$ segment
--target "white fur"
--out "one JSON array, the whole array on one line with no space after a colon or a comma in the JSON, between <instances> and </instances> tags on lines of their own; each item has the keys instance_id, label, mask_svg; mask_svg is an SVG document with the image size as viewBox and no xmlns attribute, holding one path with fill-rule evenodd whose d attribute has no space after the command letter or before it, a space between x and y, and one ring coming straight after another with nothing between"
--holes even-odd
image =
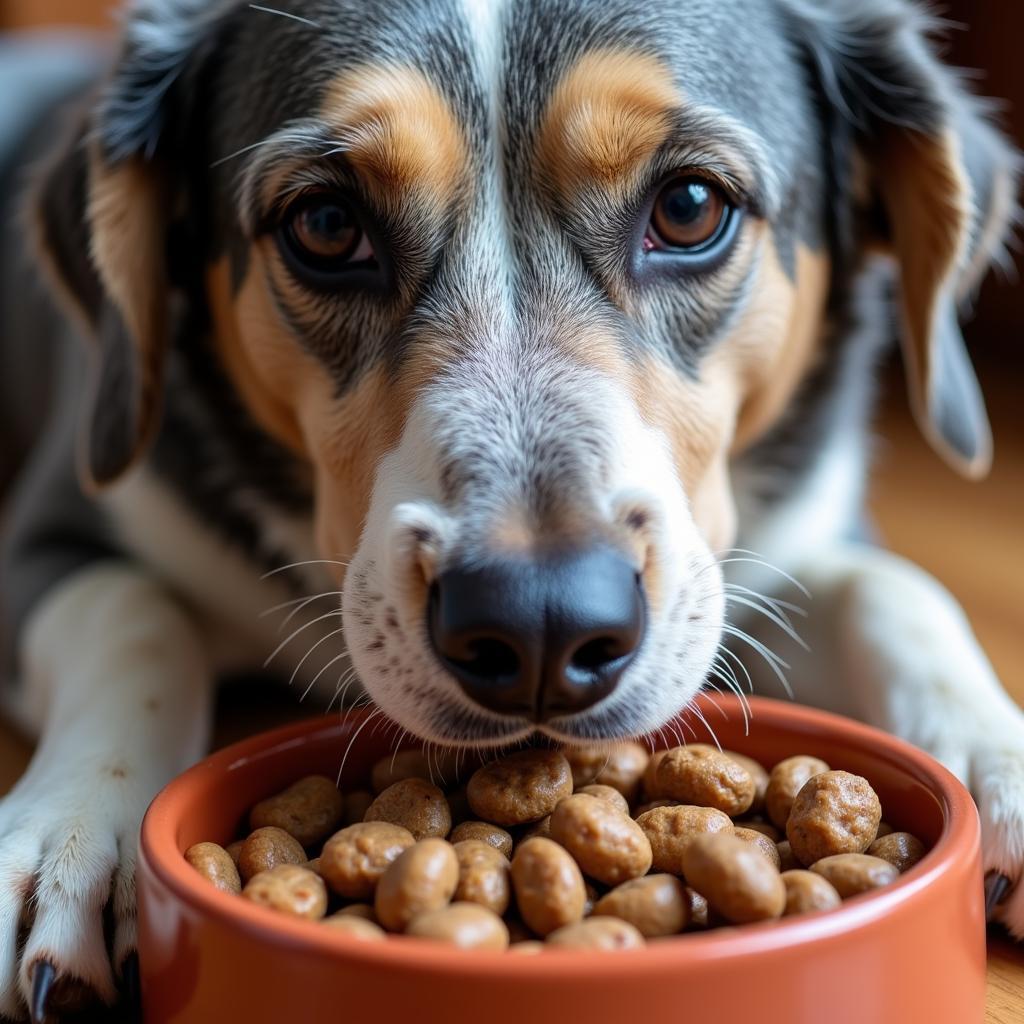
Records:
<instances>
[{"instance_id":1,"label":"white fur","mask_svg":"<svg viewBox=\"0 0 1024 1024\"><path fill-rule=\"evenodd\" d=\"M343 610L353 663L378 707L403 727L436 743L494 745L524 739L537 727L532 721L493 714L471 703L435 659L425 632L422 592L411 585L426 563L428 580L449 558L454 547L485 532L518 498L513 487L484 507L443 508L438 486L439 438L446 436L442 424L452 418L452 397L439 389L416 402L400 444L379 466L366 528L345 581ZM603 412L611 445L612 484L607 492L595 495L602 521L610 526L624 508L642 507L657 525L652 543L664 596L659 608L650 613L644 645L612 695L586 713L545 723L541 730L560 740L636 735L654 730L681 710L698 690L715 654L723 613L721 577L710 550L697 531L671 460L666 439L641 421L633 405L614 383L595 374L576 383ZM442 727L436 714L442 705L466 715L472 724L456 731ZM451 434L444 455L459 457L459 438ZM704 616L699 624L686 623L687 613L700 609ZM417 529L430 534L426 547L412 538ZM459 434L463 443L471 442L474 432L464 429Z\"/></svg>"},{"instance_id":2,"label":"white fur","mask_svg":"<svg viewBox=\"0 0 1024 1024\"><path fill-rule=\"evenodd\" d=\"M139 822L150 799L164 783L199 757L205 749L210 718L211 672L199 633L180 605L137 569L111 564L98 564L70 578L47 597L31 618L23 638L22 720L43 729L43 738L27 773L0 803L0 1014L17 1018L31 992L31 972L41 959L85 982L106 1002L114 999L114 981L103 938L103 908L112 895L115 922L114 963L119 966L135 944L134 864ZM19 918L32 905L35 920L20 958L17 946Z\"/></svg>"}]
</instances>

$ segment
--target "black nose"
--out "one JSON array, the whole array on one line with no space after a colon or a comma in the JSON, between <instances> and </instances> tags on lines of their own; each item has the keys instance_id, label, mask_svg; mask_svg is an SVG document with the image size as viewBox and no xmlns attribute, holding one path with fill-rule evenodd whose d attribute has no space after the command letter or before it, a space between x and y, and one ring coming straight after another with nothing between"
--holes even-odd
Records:
<instances>
[{"instance_id":1,"label":"black nose","mask_svg":"<svg viewBox=\"0 0 1024 1024\"><path fill-rule=\"evenodd\" d=\"M639 575L622 556L609 548L597 548L545 561L503 560L471 568L452 569L442 574L432 587L428 612L428 629L436 654L473 700L491 710L543 720L585 709L610 694L642 642L645 626L645 604Z\"/></svg>"}]
</instances>

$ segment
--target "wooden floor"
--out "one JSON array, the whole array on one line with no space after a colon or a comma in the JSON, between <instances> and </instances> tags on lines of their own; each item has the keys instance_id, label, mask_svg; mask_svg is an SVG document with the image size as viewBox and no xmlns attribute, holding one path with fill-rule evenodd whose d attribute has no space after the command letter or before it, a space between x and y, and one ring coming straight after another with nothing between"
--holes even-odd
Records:
<instances>
[{"instance_id":1,"label":"wooden floor","mask_svg":"<svg viewBox=\"0 0 1024 1024\"><path fill-rule=\"evenodd\" d=\"M984 374L997 440L997 458L992 476L980 485L962 482L945 469L919 439L897 395L889 398L879 442L872 507L888 547L907 555L932 572L958 596L1009 691L1024 705L1024 477L1024 417L1018 395L1024 387L1007 381L996 372ZM990 936L989 996L986 1024L1020 1024L1024 1019L1024 946L1016 946L995 929ZM223 699L217 729L220 744L280 721L282 714L291 714L278 697L267 695L240 714L238 698ZM0 792L4 792L25 767L31 748L0 723Z\"/></svg>"}]
</instances>

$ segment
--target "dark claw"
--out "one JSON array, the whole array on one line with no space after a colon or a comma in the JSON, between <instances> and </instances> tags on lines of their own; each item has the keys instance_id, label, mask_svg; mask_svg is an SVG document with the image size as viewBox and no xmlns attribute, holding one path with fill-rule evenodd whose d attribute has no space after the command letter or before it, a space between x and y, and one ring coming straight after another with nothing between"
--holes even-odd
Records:
<instances>
[{"instance_id":1,"label":"dark claw","mask_svg":"<svg viewBox=\"0 0 1024 1024\"><path fill-rule=\"evenodd\" d=\"M95 1003L96 999L95 993L85 984L74 977L60 976L54 965L47 961L39 960L32 970L32 995L29 1008L31 1024L53 1024L66 1012L76 1012Z\"/></svg>"},{"instance_id":2,"label":"dark claw","mask_svg":"<svg viewBox=\"0 0 1024 1024\"><path fill-rule=\"evenodd\" d=\"M984 884L985 892L985 906L986 918L990 920L998 906L1006 899L1012 887L1012 881L1006 876L994 870L986 875Z\"/></svg>"},{"instance_id":3,"label":"dark claw","mask_svg":"<svg viewBox=\"0 0 1024 1024\"><path fill-rule=\"evenodd\" d=\"M41 961L36 964L33 972L32 985L32 995L30 1009L31 1024L48 1024L48 1005L50 993L57 976L56 970L52 964L46 961Z\"/></svg>"}]
</instances>

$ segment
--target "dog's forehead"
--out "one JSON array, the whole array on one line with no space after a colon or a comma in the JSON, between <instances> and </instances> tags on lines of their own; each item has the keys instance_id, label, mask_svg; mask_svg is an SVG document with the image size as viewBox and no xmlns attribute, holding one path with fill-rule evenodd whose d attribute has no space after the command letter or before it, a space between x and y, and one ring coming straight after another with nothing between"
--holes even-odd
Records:
<instances>
[{"instance_id":1,"label":"dog's forehead","mask_svg":"<svg viewBox=\"0 0 1024 1024\"><path fill-rule=\"evenodd\" d=\"M671 77L680 98L705 110L720 111L758 135L771 150L783 172L795 157L807 109L800 66L790 47L778 0L652 0L640 6L631 0L297 0L272 11L253 6L239 11L238 35L222 86L228 92L215 143L229 153L231 144L243 145L318 111L331 84L354 69L411 68L422 74L446 100L472 151L478 154L494 143L495 108L510 142L514 143L533 132L554 89L589 52L612 51L642 55L659 63Z\"/></svg>"}]
</instances>

